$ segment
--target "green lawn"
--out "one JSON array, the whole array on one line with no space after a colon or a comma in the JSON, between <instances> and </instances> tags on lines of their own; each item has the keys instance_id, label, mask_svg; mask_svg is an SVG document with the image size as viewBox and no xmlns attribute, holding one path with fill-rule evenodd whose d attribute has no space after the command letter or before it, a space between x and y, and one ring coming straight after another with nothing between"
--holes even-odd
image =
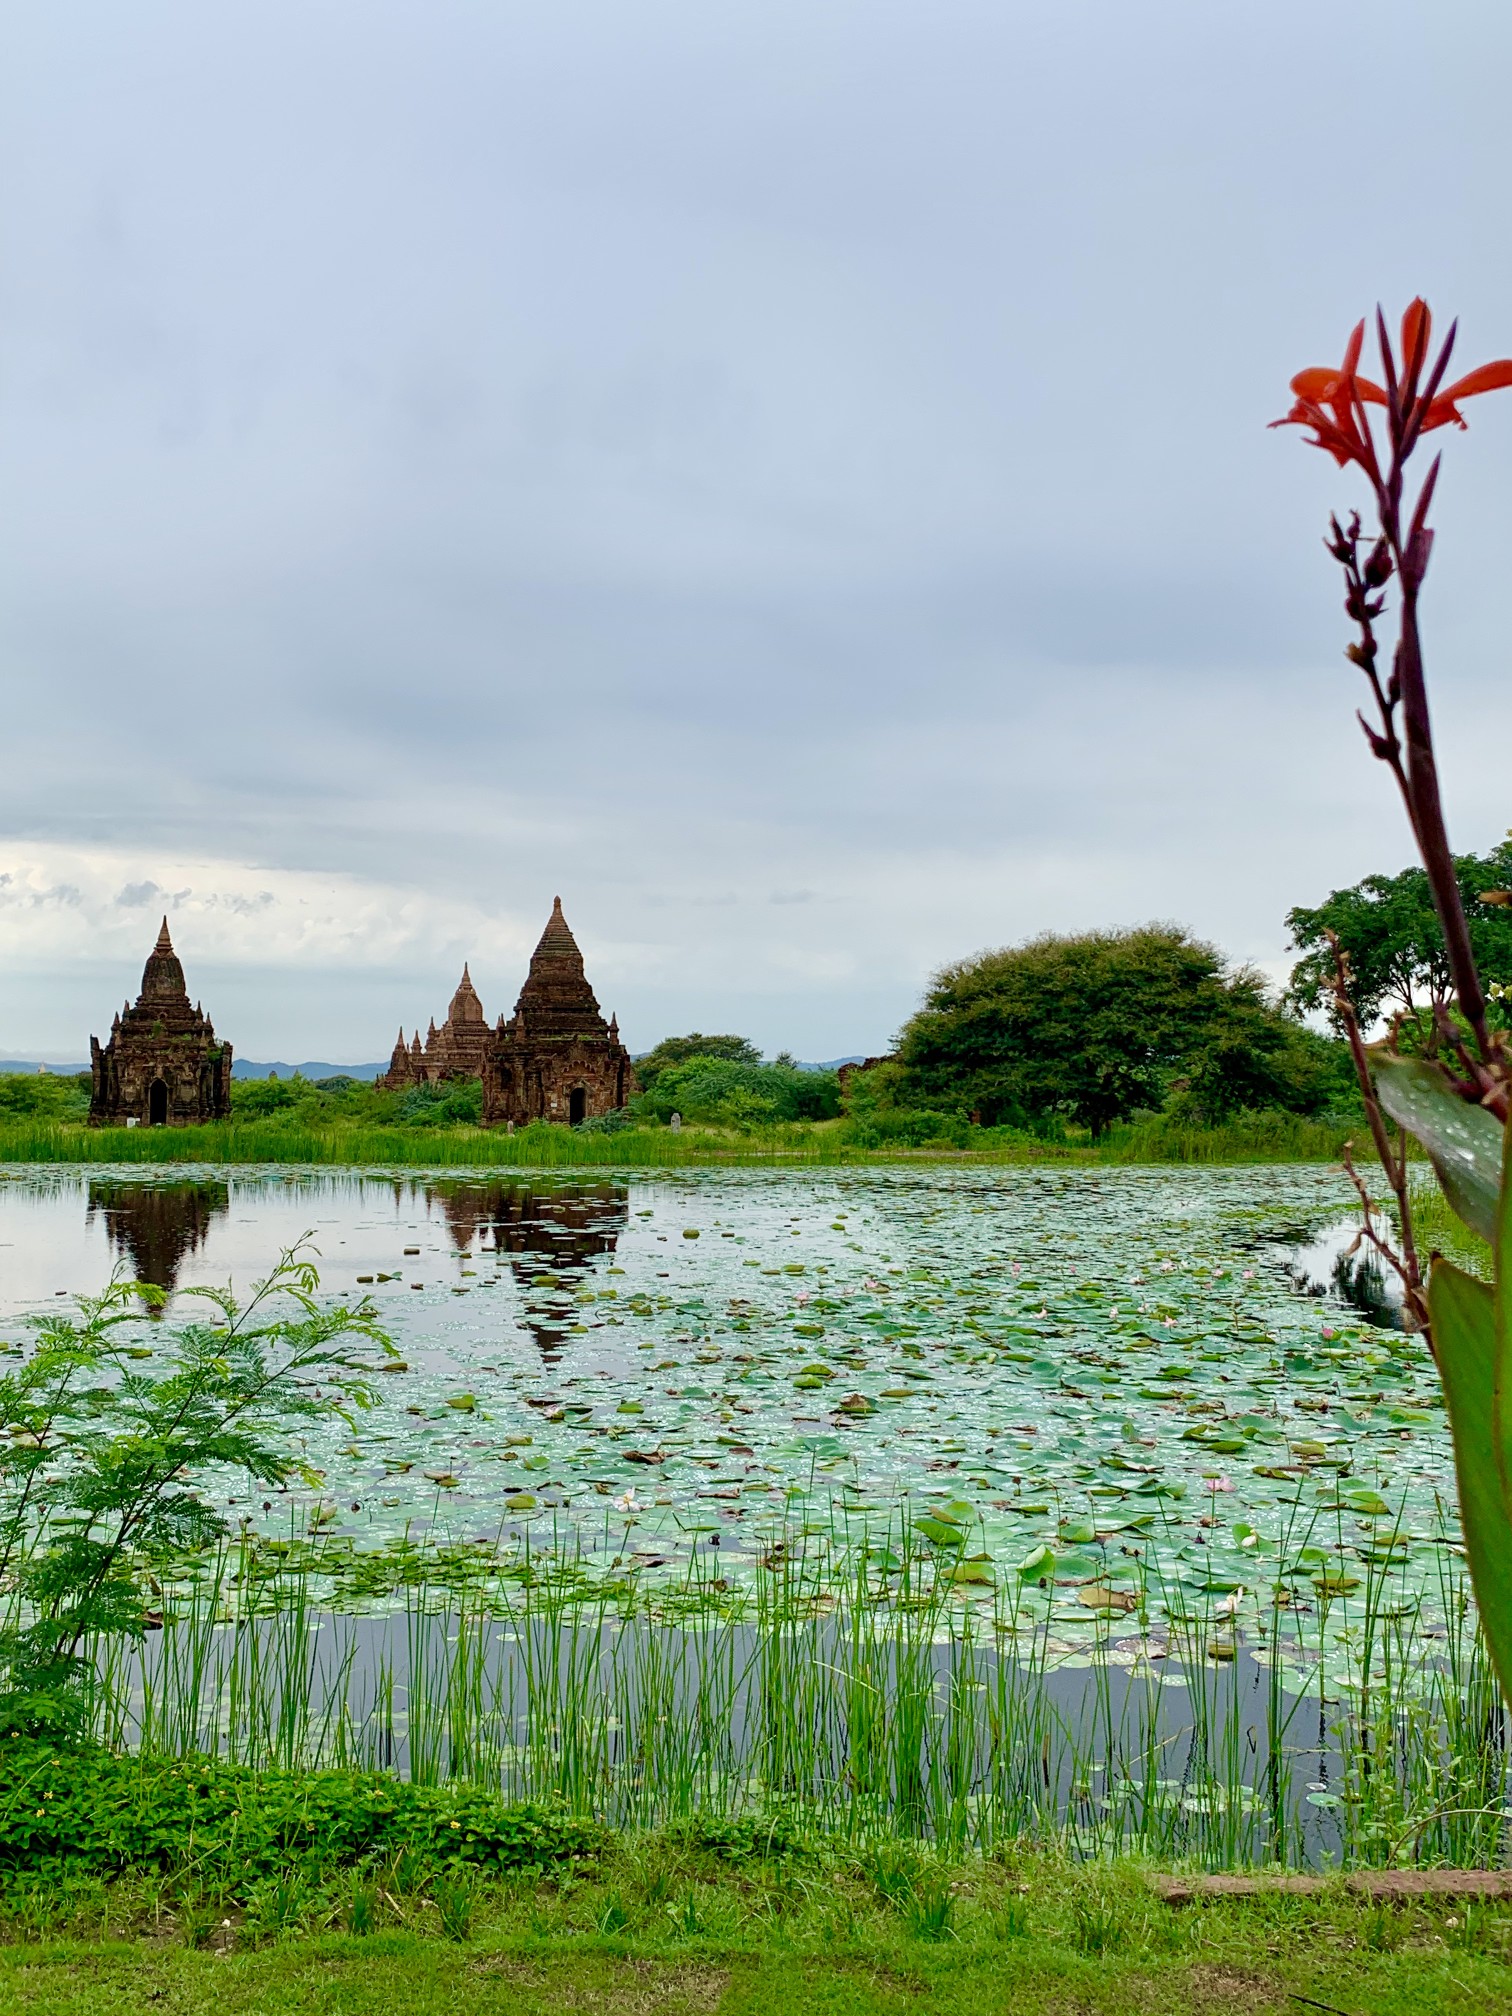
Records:
<instances>
[{"instance_id":1,"label":"green lawn","mask_svg":"<svg viewBox=\"0 0 1512 2016\"><path fill-rule=\"evenodd\" d=\"M209 1897L124 1886L58 1896L9 1893L0 1958L0 2009L58 2016L121 2016L141 2010L181 2016L479 2016L495 2010L513 2016L871 2016L974 2016L1007 2011L1062 2016L1180 2016L1182 2012L1338 2011L1347 2016L1435 2016L1512 2010L1512 1914L1506 1907L1435 1903L1378 1907L1340 1893L1171 1908L1153 1897L1134 1870L1073 1869L1057 1862L865 1868L845 1863L717 1867L663 1847L620 1852L593 1878L457 1892L397 1891L347 1876L325 1890L278 1887L251 1909L222 1910ZM355 1908L368 1933L319 1927L351 1921ZM68 1937L57 1936L60 1907L72 1921Z\"/></svg>"}]
</instances>

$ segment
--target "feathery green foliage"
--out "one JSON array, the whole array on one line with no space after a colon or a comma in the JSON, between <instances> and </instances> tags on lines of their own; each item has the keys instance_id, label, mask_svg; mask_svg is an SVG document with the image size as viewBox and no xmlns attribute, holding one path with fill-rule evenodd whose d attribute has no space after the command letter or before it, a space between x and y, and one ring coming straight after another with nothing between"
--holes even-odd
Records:
<instances>
[{"instance_id":1,"label":"feathery green foliage","mask_svg":"<svg viewBox=\"0 0 1512 2016\"><path fill-rule=\"evenodd\" d=\"M186 1290L211 1304L211 1318L166 1333L148 1370L131 1328L143 1300L161 1302L160 1290L122 1282L80 1303L78 1315L58 1313L32 1320L32 1346L0 1373L0 1580L11 1600L0 1630L0 1729L67 1728L83 1724L95 1676L87 1647L104 1634L139 1637L144 1629L143 1564L200 1549L224 1532L224 1521L204 1500L195 1481L210 1467L230 1468L272 1486L300 1471L287 1443L291 1425L367 1402L370 1395L354 1342L380 1340L371 1308L320 1305L316 1270L295 1248L242 1305L227 1288Z\"/></svg>"}]
</instances>

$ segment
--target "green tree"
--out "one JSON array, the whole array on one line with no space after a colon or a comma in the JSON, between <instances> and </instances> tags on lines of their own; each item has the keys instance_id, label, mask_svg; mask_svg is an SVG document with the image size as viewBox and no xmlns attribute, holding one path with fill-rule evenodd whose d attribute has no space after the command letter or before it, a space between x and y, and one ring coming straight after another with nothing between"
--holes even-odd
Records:
<instances>
[{"instance_id":1,"label":"green tree","mask_svg":"<svg viewBox=\"0 0 1512 2016\"><path fill-rule=\"evenodd\" d=\"M760 1065L762 1061L760 1050L747 1039L734 1035L710 1035L694 1032L684 1036L666 1038L643 1056L635 1060L635 1071L643 1089L649 1091L663 1073L696 1058L723 1059L737 1064Z\"/></svg>"},{"instance_id":2,"label":"green tree","mask_svg":"<svg viewBox=\"0 0 1512 2016\"><path fill-rule=\"evenodd\" d=\"M1041 938L946 966L931 982L924 1005L903 1030L898 1043L900 1103L968 1113L988 1124L1030 1124L1055 1114L1098 1133L1140 1109L1160 1109L1174 1095L1192 1117L1212 1121L1244 1108L1271 1106L1306 1112L1324 1108L1332 1081L1300 1026L1268 1001L1261 977L1247 969L1229 971L1217 950L1174 925L1155 924L1119 931Z\"/></svg>"},{"instance_id":3,"label":"green tree","mask_svg":"<svg viewBox=\"0 0 1512 2016\"><path fill-rule=\"evenodd\" d=\"M1393 876L1369 875L1356 885L1332 892L1320 906L1292 908L1285 919L1299 957L1290 977L1288 999L1303 1010L1325 1009L1332 1019L1333 956L1326 934L1332 930L1349 959L1355 1009L1363 1028L1396 1011L1412 1017L1445 1006L1453 990L1450 966L1427 872L1413 866ZM1455 856L1454 865L1475 958L1484 982L1505 986L1512 982L1512 907L1483 901L1485 893L1505 891L1512 882L1512 837L1484 856Z\"/></svg>"}]
</instances>

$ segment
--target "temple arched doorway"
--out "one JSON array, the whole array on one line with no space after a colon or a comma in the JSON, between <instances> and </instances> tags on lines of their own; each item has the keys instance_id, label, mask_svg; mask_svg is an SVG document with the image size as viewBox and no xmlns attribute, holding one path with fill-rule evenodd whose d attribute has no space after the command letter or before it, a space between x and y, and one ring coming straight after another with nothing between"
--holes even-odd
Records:
<instances>
[{"instance_id":1,"label":"temple arched doorway","mask_svg":"<svg viewBox=\"0 0 1512 2016\"><path fill-rule=\"evenodd\" d=\"M580 1086L572 1087L569 1094L569 1123L577 1126L586 1118L587 1100L586 1088Z\"/></svg>"},{"instance_id":2,"label":"temple arched doorway","mask_svg":"<svg viewBox=\"0 0 1512 2016\"><path fill-rule=\"evenodd\" d=\"M168 1115L168 1089L165 1082L160 1078L155 1078L148 1087L148 1125L159 1126L167 1123Z\"/></svg>"}]
</instances>

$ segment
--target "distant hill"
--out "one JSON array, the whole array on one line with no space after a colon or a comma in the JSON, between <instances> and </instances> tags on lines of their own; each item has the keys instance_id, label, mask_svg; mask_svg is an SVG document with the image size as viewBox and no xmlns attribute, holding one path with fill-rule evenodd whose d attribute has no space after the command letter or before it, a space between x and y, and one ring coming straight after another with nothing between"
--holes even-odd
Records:
<instances>
[{"instance_id":1,"label":"distant hill","mask_svg":"<svg viewBox=\"0 0 1512 2016\"><path fill-rule=\"evenodd\" d=\"M265 1079L273 1072L281 1079L289 1079L297 1073L307 1080L344 1076L365 1081L373 1080L388 1070L388 1061L350 1064L310 1061L296 1064L282 1061L266 1062L236 1058L233 1062L233 1077L237 1079ZM36 1074L43 1068L49 1075L68 1076L88 1073L91 1067L86 1060L77 1063L30 1060L0 1059L0 1074ZM858 1054L825 1061L800 1061L798 1068L808 1071L830 1071L848 1063L860 1063L865 1059Z\"/></svg>"},{"instance_id":2,"label":"distant hill","mask_svg":"<svg viewBox=\"0 0 1512 2016\"><path fill-rule=\"evenodd\" d=\"M388 1070L388 1060L372 1063L340 1064L316 1061L308 1061L296 1064L279 1061L263 1062L234 1058L232 1072L234 1079L266 1079L271 1073L283 1080L298 1074L307 1080L312 1080L342 1076L369 1082Z\"/></svg>"},{"instance_id":3,"label":"distant hill","mask_svg":"<svg viewBox=\"0 0 1512 2016\"><path fill-rule=\"evenodd\" d=\"M291 1078L297 1073L309 1080L341 1076L370 1081L387 1070L389 1062L346 1064L312 1061L295 1064L284 1062L263 1062L239 1059L233 1061L233 1077L237 1079L264 1079L274 1072L281 1079ZM43 1069L48 1075L69 1076L90 1073L89 1062L45 1062L34 1058L29 1060L0 1059L0 1074L36 1075Z\"/></svg>"}]
</instances>

